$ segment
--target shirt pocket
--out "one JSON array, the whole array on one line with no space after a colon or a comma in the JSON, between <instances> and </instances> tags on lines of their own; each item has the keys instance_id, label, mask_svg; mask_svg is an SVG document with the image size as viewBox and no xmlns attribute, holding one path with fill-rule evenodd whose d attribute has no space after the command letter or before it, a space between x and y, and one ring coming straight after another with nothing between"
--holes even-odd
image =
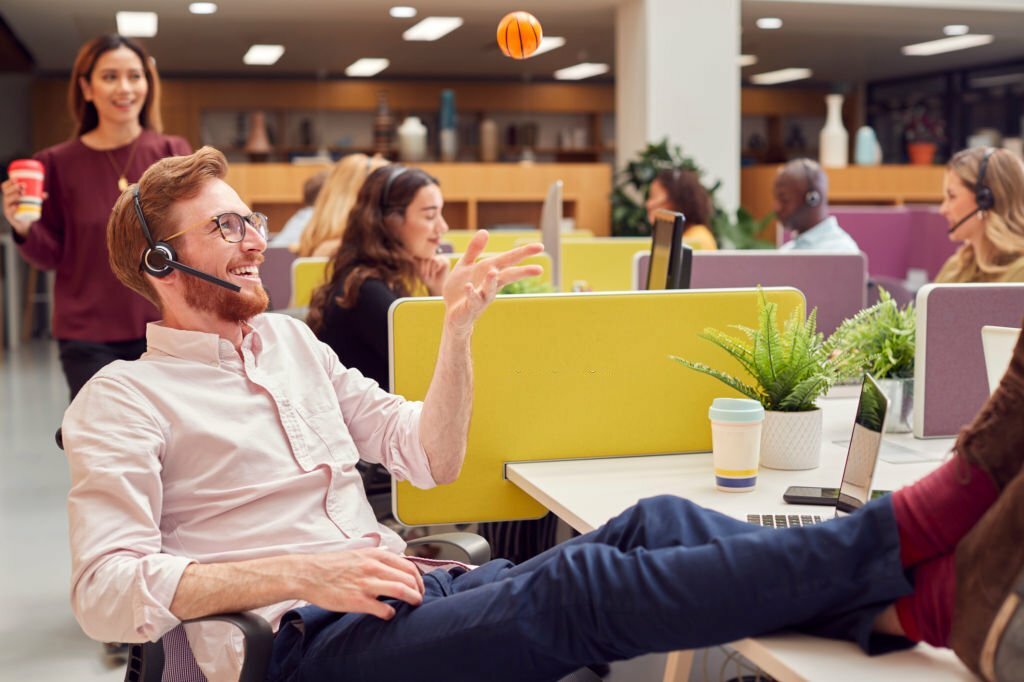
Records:
<instances>
[{"instance_id":1,"label":"shirt pocket","mask_svg":"<svg viewBox=\"0 0 1024 682\"><path fill-rule=\"evenodd\" d=\"M339 405L326 402L298 404L297 412L308 430L307 437L309 444L317 449L322 448L327 452L333 462L349 467L354 466L359 459L359 453L345 423Z\"/></svg>"}]
</instances>

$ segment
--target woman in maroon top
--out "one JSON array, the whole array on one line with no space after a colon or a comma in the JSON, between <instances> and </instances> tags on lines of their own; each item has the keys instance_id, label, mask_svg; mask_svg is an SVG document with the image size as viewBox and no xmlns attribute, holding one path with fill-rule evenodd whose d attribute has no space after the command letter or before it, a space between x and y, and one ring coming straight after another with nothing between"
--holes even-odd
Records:
<instances>
[{"instance_id":1,"label":"woman in maroon top","mask_svg":"<svg viewBox=\"0 0 1024 682\"><path fill-rule=\"evenodd\" d=\"M67 99L77 126L72 139L39 152L35 158L44 164L46 196L40 221L32 223L14 218L22 187L11 180L3 183L3 212L14 231L14 239L23 257L38 269L56 271L52 330L59 343L61 363L73 398L94 372L115 359L136 359L145 349L145 324L159 318L157 308L116 280L107 262L106 227L115 199L153 163L164 157L191 153L190 145L182 138L163 135L159 109L159 81L154 61L138 43L118 35L104 35L89 41L80 49L73 68Z\"/></svg>"}]
</instances>

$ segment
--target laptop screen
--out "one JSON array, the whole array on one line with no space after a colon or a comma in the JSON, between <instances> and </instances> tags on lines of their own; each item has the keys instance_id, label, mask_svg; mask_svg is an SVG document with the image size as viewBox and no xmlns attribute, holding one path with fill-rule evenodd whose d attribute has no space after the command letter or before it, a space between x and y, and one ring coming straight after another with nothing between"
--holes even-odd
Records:
<instances>
[{"instance_id":1,"label":"laptop screen","mask_svg":"<svg viewBox=\"0 0 1024 682\"><path fill-rule=\"evenodd\" d=\"M683 246L682 237L685 221L683 214L664 210L657 210L652 228L652 245L648 271L647 290L674 289L682 289L689 288L691 251Z\"/></svg>"},{"instance_id":2,"label":"laptop screen","mask_svg":"<svg viewBox=\"0 0 1024 682\"><path fill-rule=\"evenodd\" d=\"M880 450L888 404L888 399L873 378L865 373L856 413L850 444L838 497L836 516L842 516L852 512L866 504L870 496L872 481Z\"/></svg>"}]
</instances>

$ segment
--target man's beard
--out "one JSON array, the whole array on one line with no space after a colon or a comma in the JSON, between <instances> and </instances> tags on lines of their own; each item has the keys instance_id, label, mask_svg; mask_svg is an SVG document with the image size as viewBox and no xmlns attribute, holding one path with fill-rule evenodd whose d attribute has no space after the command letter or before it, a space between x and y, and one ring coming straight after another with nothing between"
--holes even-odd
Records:
<instances>
[{"instance_id":1,"label":"man's beard","mask_svg":"<svg viewBox=\"0 0 1024 682\"><path fill-rule=\"evenodd\" d=\"M197 310L211 313L228 322L244 322L265 311L269 303L269 298L261 284L255 291L249 291L243 288L241 292L235 292L223 287L184 273L184 297L187 304Z\"/></svg>"}]
</instances>

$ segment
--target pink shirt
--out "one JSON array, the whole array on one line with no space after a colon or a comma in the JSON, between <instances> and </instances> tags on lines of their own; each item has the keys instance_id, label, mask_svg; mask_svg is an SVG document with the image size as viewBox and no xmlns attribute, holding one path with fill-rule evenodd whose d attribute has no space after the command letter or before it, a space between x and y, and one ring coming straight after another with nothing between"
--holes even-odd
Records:
<instances>
[{"instance_id":1,"label":"pink shirt","mask_svg":"<svg viewBox=\"0 0 1024 682\"><path fill-rule=\"evenodd\" d=\"M405 543L393 532L376 522L355 466L359 459L382 464L397 478L425 488L435 485L419 437L420 405L389 394L354 369L346 369L303 323L281 315L263 314L252 320L239 354L229 342L213 334L176 330L152 322L147 329L148 351L136 362L118 361L104 368L86 385L64 415L63 436L71 470L69 501L73 610L84 631L96 640L125 642L154 641L180 623L169 609L182 573L189 563L225 562L296 553L315 553L378 546L400 553ZM210 680L237 679L242 644L229 625L186 625L194 655ZM256 610L276 627L285 611L304 604L293 600Z\"/></svg>"}]
</instances>

